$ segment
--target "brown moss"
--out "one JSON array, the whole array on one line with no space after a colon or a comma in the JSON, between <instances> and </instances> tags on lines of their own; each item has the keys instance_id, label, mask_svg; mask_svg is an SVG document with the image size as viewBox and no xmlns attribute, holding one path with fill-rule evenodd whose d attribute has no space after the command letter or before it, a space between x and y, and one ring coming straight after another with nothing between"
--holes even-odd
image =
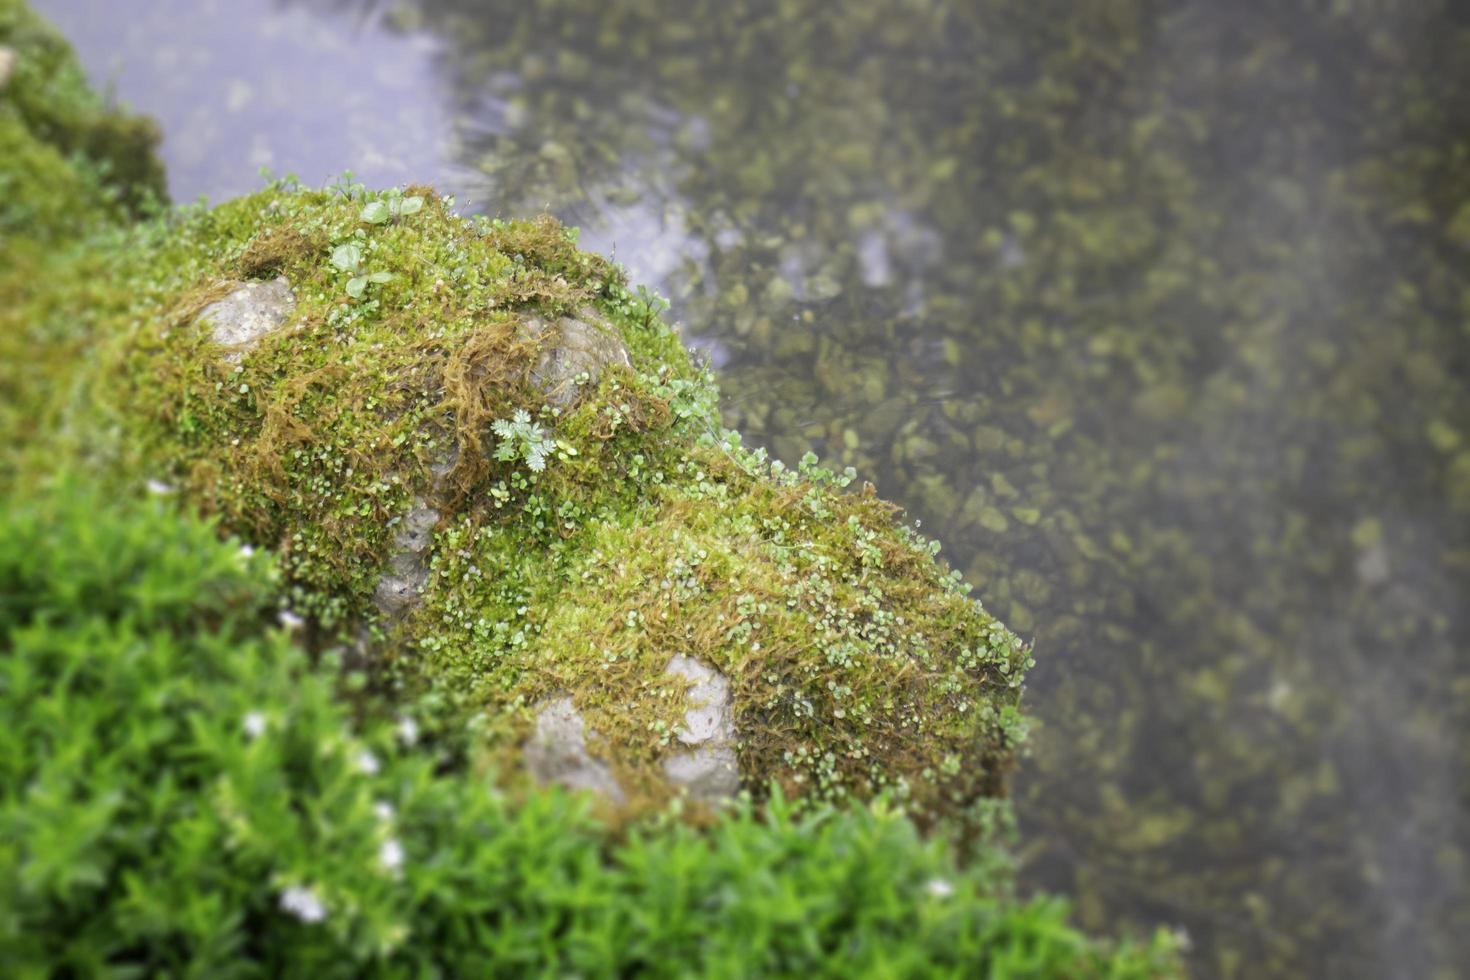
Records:
<instances>
[{"instance_id":1,"label":"brown moss","mask_svg":"<svg viewBox=\"0 0 1470 980\"><path fill-rule=\"evenodd\" d=\"M289 266L299 264L325 248L325 241L319 230L313 229L309 235L291 223L266 228L249 242L235 264L239 276L248 279L262 279L273 278Z\"/></svg>"}]
</instances>

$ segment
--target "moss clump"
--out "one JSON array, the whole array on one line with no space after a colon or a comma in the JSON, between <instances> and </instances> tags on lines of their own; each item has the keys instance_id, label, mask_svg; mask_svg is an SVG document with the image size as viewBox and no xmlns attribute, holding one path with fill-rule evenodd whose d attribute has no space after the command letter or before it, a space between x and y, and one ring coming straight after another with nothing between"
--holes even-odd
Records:
<instances>
[{"instance_id":1,"label":"moss clump","mask_svg":"<svg viewBox=\"0 0 1470 980\"><path fill-rule=\"evenodd\" d=\"M0 235L22 235L51 241L120 211L134 217L166 199L164 171L155 151L162 135L152 119L120 113L105 104L88 85L67 41L18 0L0 0L0 45L13 52L11 75L0 90L0 155L8 164L0 173Z\"/></svg>"},{"instance_id":2,"label":"moss clump","mask_svg":"<svg viewBox=\"0 0 1470 980\"><path fill-rule=\"evenodd\" d=\"M130 226L115 221L161 187L148 124L110 113L88 92L64 42L15 3L0 4L0 40L20 53L0 117L13 197L3 222L26 233L0 243L9 271L0 277L0 384L5 483L54 467L57 458L91 457L119 480L160 480L227 529L280 556L285 606L308 619L314 644L372 650L371 679L487 767L508 772L539 700L570 695L638 811L669 796L661 773L687 706L685 684L663 672L673 655L698 657L730 679L743 782L759 796L778 783L792 796L834 798L891 792L925 820L957 815L998 794L1024 729L1016 706L1029 652L932 558L936 548L895 521L895 509L807 460L794 471L746 449L718 423L716 388L659 316L661 305L549 218L521 223L463 219L425 187L375 194L349 182L319 193L280 183L245 199ZM549 404L531 369L550 341L527 325L567 315L598 321L616 333L629 355L561 408ZM297 300L290 320L247 351L222 351L199 313L245 280L288 278ZM385 617L372 600L405 514L417 504L438 514L423 597L407 616ZM525 448L493 426L520 417Z\"/></svg>"},{"instance_id":3,"label":"moss clump","mask_svg":"<svg viewBox=\"0 0 1470 980\"><path fill-rule=\"evenodd\" d=\"M308 618L318 647L352 643L373 651L371 677L487 766L506 773L543 697L568 694L599 737L592 750L611 761L636 810L668 799L661 770L687 706L683 683L663 673L674 654L700 658L730 679L743 783L759 796L777 782L795 797L834 798L890 791L924 820L963 814L974 802L998 795L1024 728L1016 707L1028 649L966 595L966 587L933 558L938 549L895 520L895 508L807 460L793 471L744 448L719 426L713 380L692 363L653 296L629 288L620 270L576 248L574 235L548 218L523 223L465 219L425 188L373 194L351 185L322 193L279 184L251 197L134 230L76 314L88 322L86 368L54 405L54 423L123 478L161 480L231 531L280 555L286 605ZM606 323L628 348L630 366L610 367L572 403L553 408L531 377L546 344L526 323L573 315ZM245 279L281 276L291 281L297 303L288 321L245 352L221 350L199 312ZM405 616L384 616L372 600L406 511L418 504L438 514L422 601ZM85 250L50 274L91 284L97 258ZM520 436L496 435L494 422L521 418Z\"/></svg>"}]
</instances>

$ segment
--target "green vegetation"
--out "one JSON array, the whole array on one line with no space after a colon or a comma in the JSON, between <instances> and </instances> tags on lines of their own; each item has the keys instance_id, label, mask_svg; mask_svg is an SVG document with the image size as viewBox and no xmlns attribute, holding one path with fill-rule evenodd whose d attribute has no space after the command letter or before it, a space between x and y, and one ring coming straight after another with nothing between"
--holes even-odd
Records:
<instances>
[{"instance_id":1,"label":"green vegetation","mask_svg":"<svg viewBox=\"0 0 1470 980\"><path fill-rule=\"evenodd\" d=\"M1173 942L1162 934L1145 946L1100 944L1069 927L1062 902L1018 899L996 834L1007 822L1002 783L1025 729L1016 705L1029 651L980 607L888 505L807 459L790 472L718 426L716 390L658 315L659 304L553 222L464 221L427 188L373 195L349 183L317 193L284 181L241 201L124 221L159 173L146 140L118 156L41 121L38 78L21 67L0 104L24 156L46 179L10 184L35 205L0 246L0 825L0 957L16 975L487 975L1155 977L1175 972ZM653 776L684 709L684 691L660 673L672 650L706 659L731 678L747 796L722 814L682 807ZM603 738L636 806L610 824L584 800L524 785L513 758L537 697L567 691ZM518 329L532 313L605 319L626 343L632 367L608 369L580 401L552 409L528 377L543 344ZM398 521L417 498L441 511L423 603L402 620L386 620L371 603ZM198 313L240 281L289 278L298 302L286 323L248 350L222 351ZM12 0L0 0L0 45L65 54L65 47Z\"/></svg>"},{"instance_id":2,"label":"green vegetation","mask_svg":"<svg viewBox=\"0 0 1470 980\"><path fill-rule=\"evenodd\" d=\"M54 240L118 215L144 213L166 199L163 170L153 152L161 136L151 120L109 110L89 87L66 42L17 0L0 1L0 42L16 54L7 84L0 93L0 156L7 164L0 172L0 242L12 235Z\"/></svg>"},{"instance_id":3,"label":"green vegetation","mask_svg":"<svg viewBox=\"0 0 1470 980\"><path fill-rule=\"evenodd\" d=\"M156 500L120 499L64 478L39 500L13 501L0 516L0 927L0 950L9 976L588 976L939 976L1148 978L1168 971L1168 944L1108 949L1071 930L1057 900L1015 901L1003 867L976 861L963 868L888 807L820 808L799 817L778 798L757 814L746 805L704 834L681 824L643 826L613 838L582 801L554 790L515 800L443 767L413 728L384 715L355 720L334 689L331 664L312 662L272 618L277 573L271 558Z\"/></svg>"},{"instance_id":4,"label":"green vegetation","mask_svg":"<svg viewBox=\"0 0 1470 980\"><path fill-rule=\"evenodd\" d=\"M474 726L473 748L514 752L530 727L532 705L556 691L568 693L606 745L632 795L661 803L661 764L685 708L682 689L660 673L674 652L696 657L721 669L734 684L741 765L755 793L776 778L792 796L897 793L925 821L961 814L976 801L997 795L1024 728L1015 707L1029 651L966 596L964 584L933 561L934 547L894 521L892 507L813 464L788 472L719 429L712 380L692 367L677 337L608 263L579 251L555 222L464 221L427 190L406 197L279 187L180 219L111 274L123 323L91 352L71 427L81 432L103 417L119 457L118 478L162 480L257 546L280 549L291 611L310 618L323 646L360 623L378 624L389 662L374 679L436 706L435 726ZM633 369L610 369L580 401L554 408L527 378L541 347L521 325L528 317L597 316L622 333ZM371 601L398 526L414 498L427 499L441 515L422 604L403 623L379 623ZM287 277L299 300L289 320L255 347L227 358L198 314L242 279ZM396 200L428 202L376 223L374 205Z\"/></svg>"}]
</instances>

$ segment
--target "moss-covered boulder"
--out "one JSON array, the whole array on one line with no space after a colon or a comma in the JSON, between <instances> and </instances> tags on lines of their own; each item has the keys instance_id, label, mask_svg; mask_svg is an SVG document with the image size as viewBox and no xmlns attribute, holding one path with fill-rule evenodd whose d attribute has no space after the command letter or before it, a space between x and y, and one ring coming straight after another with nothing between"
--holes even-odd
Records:
<instances>
[{"instance_id":1,"label":"moss-covered boulder","mask_svg":"<svg viewBox=\"0 0 1470 980\"><path fill-rule=\"evenodd\" d=\"M241 200L130 225L117 221L162 191L151 123L106 110L87 87L64 42L14 0L0 0L0 43L15 54L0 106L0 143L9 140L0 236L0 436L11 447L0 461L0 485L68 459L87 459L115 478L179 493L182 503L280 557L285 613L303 618L311 645L362 667L361 676L502 781L536 778L592 787L633 812L683 793L700 802L780 784L789 795L825 799L890 791L925 819L962 814L977 800L998 796L1023 730L1017 703L1029 651L981 608L889 504L807 459L791 470L743 447L719 422L717 389L660 315L662 304L548 218L520 223L463 218L426 187L373 193L349 182L318 192L283 183Z\"/></svg>"},{"instance_id":2,"label":"moss-covered boulder","mask_svg":"<svg viewBox=\"0 0 1470 980\"><path fill-rule=\"evenodd\" d=\"M575 235L548 219L520 223L462 218L427 188L376 194L348 184L325 192L278 184L259 194L142 231L91 298L89 316L111 324L91 347L61 424L119 472L169 488L237 534L280 555L290 613L305 618L316 647L362 658L366 676L470 748L482 765L514 783L525 771L522 754L555 704L572 707L588 760L605 770L609 797L636 810L665 802L683 785L694 798L719 798L736 784L719 768L733 759L741 786L761 795L775 780L792 795L867 797L887 788L927 818L954 814L1000 792L1022 730L1016 703L1029 651L979 606L887 502L806 460L787 470L721 428L712 378L692 362L654 297L629 287L619 269L575 247ZM701 710L729 716L720 736L696 734ZM251 295L271 308L250 312Z\"/></svg>"}]
</instances>

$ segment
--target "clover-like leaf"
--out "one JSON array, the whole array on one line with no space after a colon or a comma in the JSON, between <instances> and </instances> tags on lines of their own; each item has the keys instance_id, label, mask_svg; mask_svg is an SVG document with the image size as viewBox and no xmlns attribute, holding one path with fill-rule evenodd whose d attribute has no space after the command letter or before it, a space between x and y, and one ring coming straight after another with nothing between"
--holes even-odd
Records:
<instances>
[{"instance_id":1,"label":"clover-like leaf","mask_svg":"<svg viewBox=\"0 0 1470 980\"><path fill-rule=\"evenodd\" d=\"M356 243L345 243L333 249L330 259L331 264L340 271L347 272L353 272L360 266L363 256L362 249Z\"/></svg>"},{"instance_id":2,"label":"clover-like leaf","mask_svg":"<svg viewBox=\"0 0 1470 980\"><path fill-rule=\"evenodd\" d=\"M391 219L391 211L387 202L382 200L376 200L367 204L363 209L360 216L362 220L371 224L383 224Z\"/></svg>"},{"instance_id":3,"label":"clover-like leaf","mask_svg":"<svg viewBox=\"0 0 1470 980\"><path fill-rule=\"evenodd\" d=\"M397 213L403 216L408 216L416 213L423 209L424 201L424 197L417 195L401 199L396 204Z\"/></svg>"}]
</instances>

